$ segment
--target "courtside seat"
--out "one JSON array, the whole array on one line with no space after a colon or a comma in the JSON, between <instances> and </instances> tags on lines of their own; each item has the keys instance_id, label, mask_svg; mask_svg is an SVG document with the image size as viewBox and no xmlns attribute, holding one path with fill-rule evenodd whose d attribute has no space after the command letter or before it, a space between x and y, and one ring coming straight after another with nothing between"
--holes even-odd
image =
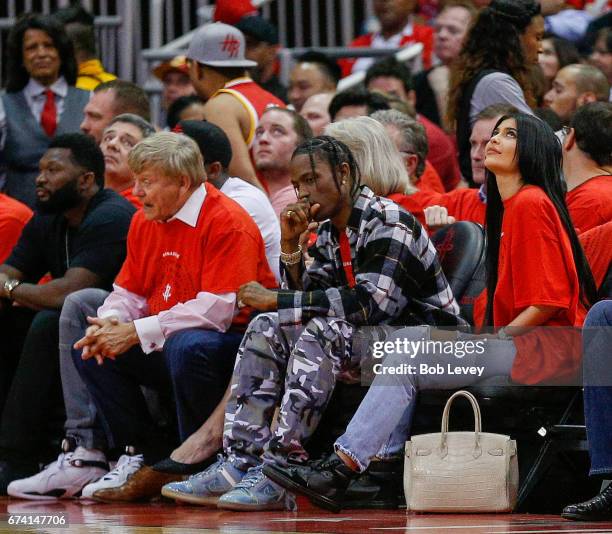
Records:
<instances>
[{"instance_id":1,"label":"courtside seat","mask_svg":"<svg viewBox=\"0 0 612 534\"><path fill-rule=\"evenodd\" d=\"M469 323L473 325L473 304L475 299L483 290L485 286L485 266L486 238L484 229L481 225L467 221L460 221L439 230L433 234L431 239L438 252L443 270L455 297L460 305L462 315Z\"/></svg>"}]
</instances>

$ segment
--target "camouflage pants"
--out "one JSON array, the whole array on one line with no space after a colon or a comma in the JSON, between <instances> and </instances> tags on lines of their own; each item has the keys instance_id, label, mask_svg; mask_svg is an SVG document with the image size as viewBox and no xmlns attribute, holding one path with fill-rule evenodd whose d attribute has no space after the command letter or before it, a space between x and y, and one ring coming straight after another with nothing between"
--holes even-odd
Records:
<instances>
[{"instance_id":1,"label":"camouflage pants","mask_svg":"<svg viewBox=\"0 0 612 534\"><path fill-rule=\"evenodd\" d=\"M250 324L239 349L231 385L231 396L226 409L224 443L226 454L234 456L244 467L260 464L262 455L265 461L285 465L287 461L306 461L307 455L302 444L315 430L330 398L337 380L359 381L359 356L352 356L351 345L353 327L343 319L315 318L304 327L279 327L277 313L266 313L256 317ZM272 432L271 427L274 411L280 400L280 407L277 428Z\"/></svg>"}]
</instances>

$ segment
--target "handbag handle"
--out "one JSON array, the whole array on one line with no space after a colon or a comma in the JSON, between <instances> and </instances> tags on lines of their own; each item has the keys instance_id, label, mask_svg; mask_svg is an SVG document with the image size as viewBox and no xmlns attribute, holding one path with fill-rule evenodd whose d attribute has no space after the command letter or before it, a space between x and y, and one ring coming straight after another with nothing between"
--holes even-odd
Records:
<instances>
[{"instance_id":1,"label":"handbag handle","mask_svg":"<svg viewBox=\"0 0 612 534\"><path fill-rule=\"evenodd\" d=\"M479 435L482 431L481 412L476 398L470 392L463 390L454 393L447 401L443 412L441 430L441 434L440 453L442 458L446 456L448 452L446 435L447 436L449 424L450 409L453 402L457 397L461 396L468 399L473 409L475 426L474 427L475 441L474 452L473 454L475 459L481 455L481 449L479 441Z\"/></svg>"}]
</instances>

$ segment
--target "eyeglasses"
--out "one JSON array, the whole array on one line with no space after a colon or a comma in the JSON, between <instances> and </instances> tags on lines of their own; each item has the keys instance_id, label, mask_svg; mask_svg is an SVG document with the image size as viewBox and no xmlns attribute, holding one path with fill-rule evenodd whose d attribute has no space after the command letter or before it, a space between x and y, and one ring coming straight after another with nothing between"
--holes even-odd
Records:
<instances>
[{"instance_id":1,"label":"eyeglasses","mask_svg":"<svg viewBox=\"0 0 612 534\"><path fill-rule=\"evenodd\" d=\"M566 140L572 129L571 127L567 126L562 126L559 137L562 144L564 144Z\"/></svg>"}]
</instances>

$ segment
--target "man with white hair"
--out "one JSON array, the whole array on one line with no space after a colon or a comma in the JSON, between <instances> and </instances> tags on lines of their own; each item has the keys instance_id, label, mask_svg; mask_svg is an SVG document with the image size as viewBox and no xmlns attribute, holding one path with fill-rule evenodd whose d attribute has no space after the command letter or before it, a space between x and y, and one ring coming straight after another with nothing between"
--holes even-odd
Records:
<instances>
[{"instance_id":1,"label":"man with white hair","mask_svg":"<svg viewBox=\"0 0 612 534\"><path fill-rule=\"evenodd\" d=\"M143 207L133 218L127 240L128 254L111 292L94 317L87 317L88 327L72 351L73 360L105 422L109 442L142 452L147 464L167 454L157 437L151 436L153 423L140 388L142 384L174 396L180 440L184 440L206 420L221 399L231 376L235 356L249 317L249 310L245 307L236 314L236 293L242 284L255 279L267 287L275 287L275 280L268 266L260 230L243 209L204 181L206 177L202 156L195 142L184 135L162 132L144 139L130 152L128 162L135 176L134 194L141 200ZM87 484L105 474L106 457L104 451L79 445L74 451L65 451L39 475L11 483L9 491L12 496L43 499L79 496ZM132 472L120 466L114 476L126 478Z\"/></svg>"}]
</instances>

